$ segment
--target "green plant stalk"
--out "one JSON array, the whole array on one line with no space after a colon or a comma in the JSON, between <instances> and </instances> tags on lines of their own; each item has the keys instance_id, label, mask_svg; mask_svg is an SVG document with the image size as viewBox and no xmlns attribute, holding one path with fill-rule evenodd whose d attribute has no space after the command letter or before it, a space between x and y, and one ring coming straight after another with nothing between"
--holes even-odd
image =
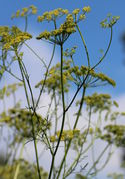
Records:
<instances>
[{"instance_id":1,"label":"green plant stalk","mask_svg":"<svg viewBox=\"0 0 125 179\"><path fill-rule=\"evenodd\" d=\"M64 169L63 175L63 179L65 179L66 166L66 156L65 156ZM66 155L66 141L64 141L64 152Z\"/></svg>"},{"instance_id":2,"label":"green plant stalk","mask_svg":"<svg viewBox=\"0 0 125 179\"><path fill-rule=\"evenodd\" d=\"M109 145L108 143L101 153L98 158L89 170L86 175L87 177L89 175L93 168L95 168L95 166L96 166L103 155L108 148L109 146Z\"/></svg>"},{"instance_id":3,"label":"green plant stalk","mask_svg":"<svg viewBox=\"0 0 125 179\"><path fill-rule=\"evenodd\" d=\"M107 158L102 166L98 169L97 168L97 172L99 172L106 166L110 159L113 153L113 151L112 153L110 148ZM112 147L112 146L111 145L111 147Z\"/></svg>"},{"instance_id":4,"label":"green plant stalk","mask_svg":"<svg viewBox=\"0 0 125 179\"><path fill-rule=\"evenodd\" d=\"M28 18L29 17L25 16L25 25L24 32L26 32L28 27Z\"/></svg>"},{"instance_id":5,"label":"green plant stalk","mask_svg":"<svg viewBox=\"0 0 125 179\"><path fill-rule=\"evenodd\" d=\"M83 144L80 150L80 152L78 152L78 154L76 158L67 171L65 177L67 177L71 172L71 171L75 169L80 159L81 153L83 156L84 152L82 152L84 144L86 140L87 136L89 132L90 125L91 119L91 107L90 105L89 117L87 130L84 141L81 143ZM89 148L88 147L88 149L89 149ZM87 151L87 150L86 149L86 151ZM74 167L74 168L73 169L73 167Z\"/></svg>"},{"instance_id":6,"label":"green plant stalk","mask_svg":"<svg viewBox=\"0 0 125 179\"><path fill-rule=\"evenodd\" d=\"M19 173L20 167L20 163L18 163L16 167L15 174L14 175L14 179L17 179ZM25 143L25 140L24 140L22 145L19 157L20 160L22 157Z\"/></svg>"},{"instance_id":7,"label":"green plant stalk","mask_svg":"<svg viewBox=\"0 0 125 179\"><path fill-rule=\"evenodd\" d=\"M94 148L93 144L91 150L92 156L92 160L93 164L95 163L95 157ZM95 167L92 168L94 169L94 173L97 174L97 170L96 165L93 165Z\"/></svg>"},{"instance_id":8,"label":"green plant stalk","mask_svg":"<svg viewBox=\"0 0 125 179\"><path fill-rule=\"evenodd\" d=\"M45 137L47 141L51 154L53 155L53 150L52 149L48 138L46 132L44 132Z\"/></svg>"},{"instance_id":9,"label":"green plant stalk","mask_svg":"<svg viewBox=\"0 0 125 179\"><path fill-rule=\"evenodd\" d=\"M110 27L111 31L109 43L107 48L104 54L101 58L98 63L93 66L92 69L95 69L103 60L106 56L110 48L112 40L113 32L112 26L111 29Z\"/></svg>"},{"instance_id":10,"label":"green plant stalk","mask_svg":"<svg viewBox=\"0 0 125 179\"><path fill-rule=\"evenodd\" d=\"M4 68L4 70L13 76L13 77L22 82L22 80L18 77L5 67ZM1 64L0 67L3 68L3 66Z\"/></svg>"},{"instance_id":11,"label":"green plant stalk","mask_svg":"<svg viewBox=\"0 0 125 179\"><path fill-rule=\"evenodd\" d=\"M73 169L74 165L76 165L76 163L78 160L80 156L80 153L78 153L78 154L74 161L70 166L65 175L65 179L68 175L69 177L69 175Z\"/></svg>"},{"instance_id":12,"label":"green plant stalk","mask_svg":"<svg viewBox=\"0 0 125 179\"><path fill-rule=\"evenodd\" d=\"M80 115L82 108L84 100L86 89L86 87L84 87L83 90L81 102L77 117L74 125L73 130L76 128ZM69 150L71 143L72 140L70 140L67 146L66 152L61 162L61 164L58 172L57 179L59 179L61 172L64 162Z\"/></svg>"},{"instance_id":13,"label":"green plant stalk","mask_svg":"<svg viewBox=\"0 0 125 179\"><path fill-rule=\"evenodd\" d=\"M54 97L55 109L55 128L54 135L56 135L57 127L58 122L57 111L57 101L55 93L55 90L53 90Z\"/></svg>"},{"instance_id":14,"label":"green plant stalk","mask_svg":"<svg viewBox=\"0 0 125 179\"><path fill-rule=\"evenodd\" d=\"M85 48L86 54L87 56L88 66L90 69L90 60L88 50L84 39L82 34L78 25L76 23L76 27L79 33L82 40L83 44Z\"/></svg>"},{"instance_id":15,"label":"green plant stalk","mask_svg":"<svg viewBox=\"0 0 125 179\"><path fill-rule=\"evenodd\" d=\"M23 73L24 73L25 78L27 82L31 96L32 101L33 109L32 109L35 114L36 112L34 100L32 89L30 83L28 74L25 66L23 62L21 64Z\"/></svg>"},{"instance_id":16,"label":"green plant stalk","mask_svg":"<svg viewBox=\"0 0 125 179\"><path fill-rule=\"evenodd\" d=\"M66 175L64 176L67 177L68 176L70 171L72 168L72 167L75 163L78 159L77 158L79 158L80 152L76 158L76 161L73 162L73 163L68 170ZM82 155L86 153L90 148L93 144L93 140L88 146L89 147L85 147L87 148L82 152Z\"/></svg>"},{"instance_id":17,"label":"green plant stalk","mask_svg":"<svg viewBox=\"0 0 125 179\"><path fill-rule=\"evenodd\" d=\"M54 56L56 44L54 44L52 55L48 66L47 67L45 76L44 81L42 87L42 89L41 89L36 103L36 107L34 108L37 108L42 94L46 81L49 70L50 66Z\"/></svg>"},{"instance_id":18,"label":"green plant stalk","mask_svg":"<svg viewBox=\"0 0 125 179\"><path fill-rule=\"evenodd\" d=\"M47 70L47 66L43 59L31 48L28 44L24 42L24 43L29 50L41 61L44 65Z\"/></svg>"},{"instance_id":19,"label":"green plant stalk","mask_svg":"<svg viewBox=\"0 0 125 179\"><path fill-rule=\"evenodd\" d=\"M64 126L65 118L66 111L65 113L65 101L64 90L63 75L63 43L61 46L61 70L60 68L61 74L61 87L62 97L63 111L63 115L61 127L60 133L57 143L56 148L53 154L52 159L50 170L48 179L51 179L52 172L54 165L55 157L58 150L59 145L60 143L63 130Z\"/></svg>"},{"instance_id":20,"label":"green plant stalk","mask_svg":"<svg viewBox=\"0 0 125 179\"><path fill-rule=\"evenodd\" d=\"M37 166L37 168L39 179L41 179L40 170L39 161L38 156L37 145L36 141L35 132L33 121L32 117L31 119L32 127L33 138L35 151ZM24 88L27 101L27 102L29 108L30 113L31 112L29 99L26 86L25 80L22 68L21 61L20 63L21 60L19 56L18 57L18 53L16 49L15 52L15 53L18 59L18 61L21 73L24 85Z\"/></svg>"}]
</instances>

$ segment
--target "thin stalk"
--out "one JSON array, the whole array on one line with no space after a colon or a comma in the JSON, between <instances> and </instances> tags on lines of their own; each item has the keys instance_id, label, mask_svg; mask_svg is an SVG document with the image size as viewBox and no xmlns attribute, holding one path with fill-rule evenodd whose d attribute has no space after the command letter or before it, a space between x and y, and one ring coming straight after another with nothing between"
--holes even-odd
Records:
<instances>
[{"instance_id":1,"label":"thin stalk","mask_svg":"<svg viewBox=\"0 0 125 179\"><path fill-rule=\"evenodd\" d=\"M24 42L24 43L31 52L43 63L46 69L48 68L46 64L42 58L31 48L28 44Z\"/></svg>"},{"instance_id":2,"label":"thin stalk","mask_svg":"<svg viewBox=\"0 0 125 179\"><path fill-rule=\"evenodd\" d=\"M64 172L63 172L63 179L65 179L65 172L66 172L66 158L65 158L65 162L64 162ZM66 153L66 141L64 141L64 153ZM66 156L65 157L66 157Z\"/></svg>"},{"instance_id":3,"label":"thin stalk","mask_svg":"<svg viewBox=\"0 0 125 179\"><path fill-rule=\"evenodd\" d=\"M103 168L104 170L105 165L106 166L110 159L113 153L111 150L111 149L110 147L109 152L107 158L102 166L98 169L97 168L97 172L100 172ZM112 147L112 146L111 145L111 147Z\"/></svg>"},{"instance_id":4,"label":"thin stalk","mask_svg":"<svg viewBox=\"0 0 125 179\"><path fill-rule=\"evenodd\" d=\"M76 120L74 125L73 130L76 128L78 122L81 112L84 100L86 89L86 87L84 87L81 101L80 106Z\"/></svg>"},{"instance_id":5,"label":"thin stalk","mask_svg":"<svg viewBox=\"0 0 125 179\"><path fill-rule=\"evenodd\" d=\"M15 174L14 175L14 179L17 179L18 177L19 172L20 168L20 163L18 163L16 167ZM19 159L21 159L23 154L24 147L25 143L25 141L24 139L20 152Z\"/></svg>"},{"instance_id":6,"label":"thin stalk","mask_svg":"<svg viewBox=\"0 0 125 179\"><path fill-rule=\"evenodd\" d=\"M18 77L5 67L4 68L4 70L13 76L13 77L22 82L22 80ZM0 65L1 69L3 66L1 65Z\"/></svg>"},{"instance_id":7,"label":"thin stalk","mask_svg":"<svg viewBox=\"0 0 125 179\"><path fill-rule=\"evenodd\" d=\"M21 73L24 85L24 88L27 102L29 110L29 112L31 112L29 99L27 89L25 80L23 71L21 63L21 60L19 56L18 57L18 53L16 49L15 52L15 53L18 59L18 61ZM32 117L31 120L32 126L32 130L34 145L36 158L37 166L37 168L39 179L41 179L40 170L39 161L38 156L37 145L36 141L35 132L33 121Z\"/></svg>"},{"instance_id":8,"label":"thin stalk","mask_svg":"<svg viewBox=\"0 0 125 179\"><path fill-rule=\"evenodd\" d=\"M78 114L74 125L73 130L76 128L78 122L81 112L84 100L86 89L84 86L83 90L82 97L79 110L78 109ZM72 140L70 140L67 146L66 152L61 162L60 168L59 169L58 174L56 179L59 179L62 169L63 165L65 161L65 159L68 153Z\"/></svg>"},{"instance_id":9,"label":"thin stalk","mask_svg":"<svg viewBox=\"0 0 125 179\"><path fill-rule=\"evenodd\" d=\"M110 30L111 28L111 31L109 43L107 48L104 54L97 64L96 64L91 68L94 69L103 61L103 60L106 56L110 48L112 40L113 30L111 26Z\"/></svg>"},{"instance_id":10,"label":"thin stalk","mask_svg":"<svg viewBox=\"0 0 125 179\"><path fill-rule=\"evenodd\" d=\"M55 112L54 110L55 114L55 128L54 135L56 135L57 127L58 123L57 110L57 101L55 93L55 88L53 91L54 97L55 109L54 108Z\"/></svg>"},{"instance_id":11,"label":"thin stalk","mask_svg":"<svg viewBox=\"0 0 125 179\"><path fill-rule=\"evenodd\" d=\"M88 150L83 151L82 153L83 147L89 132L91 119L91 108L90 106L89 116L88 125L84 140L82 143L82 148L81 146L80 153L79 151L77 156L67 171L65 177L69 176L72 171L75 170L75 169L77 166L80 160L81 154L82 156L85 152L86 151Z\"/></svg>"},{"instance_id":12,"label":"thin stalk","mask_svg":"<svg viewBox=\"0 0 125 179\"><path fill-rule=\"evenodd\" d=\"M48 179L51 179L52 172L54 165L55 157L58 150L59 145L60 143L63 130L64 126L65 118L65 112L66 114L65 109L65 101L64 90L63 75L63 45L61 45L61 70L60 68L61 74L61 87L62 97L63 111L63 115L61 127L60 133L56 147L54 153L52 157L52 160L50 170Z\"/></svg>"},{"instance_id":13,"label":"thin stalk","mask_svg":"<svg viewBox=\"0 0 125 179\"><path fill-rule=\"evenodd\" d=\"M101 153L95 162L89 170L86 175L87 177L93 169L94 167L95 169L95 167L98 163L99 161L102 157L106 150L108 149L109 145L108 143Z\"/></svg>"},{"instance_id":14,"label":"thin stalk","mask_svg":"<svg viewBox=\"0 0 125 179\"><path fill-rule=\"evenodd\" d=\"M53 151L51 147L51 145L47 136L46 132L44 132L45 137L47 141L47 143L49 147L51 153L53 156Z\"/></svg>"},{"instance_id":15,"label":"thin stalk","mask_svg":"<svg viewBox=\"0 0 125 179\"><path fill-rule=\"evenodd\" d=\"M86 54L87 56L88 66L90 69L90 60L88 50L84 39L82 34L78 25L76 23L76 27L79 33L82 40L83 44L85 48Z\"/></svg>"},{"instance_id":16,"label":"thin stalk","mask_svg":"<svg viewBox=\"0 0 125 179\"><path fill-rule=\"evenodd\" d=\"M25 25L24 32L28 31L27 30L28 24L28 18L29 17L25 16Z\"/></svg>"},{"instance_id":17,"label":"thin stalk","mask_svg":"<svg viewBox=\"0 0 125 179\"><path fill-rule=\"evenodd\" d=\"M36 107L34 108L37 108L42 94L43 92L43 91L46 81L48 74L50 66L54 56L56 44L54 44L52 55L48 66L47 67L44 80L43 84L41 89L36 103Z\"/></svg>"}]
</instances>

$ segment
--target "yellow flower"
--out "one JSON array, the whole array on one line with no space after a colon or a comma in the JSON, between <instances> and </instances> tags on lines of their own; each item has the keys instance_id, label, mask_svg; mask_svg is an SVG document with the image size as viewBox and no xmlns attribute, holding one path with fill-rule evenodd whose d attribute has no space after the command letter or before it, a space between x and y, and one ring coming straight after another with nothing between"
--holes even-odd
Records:
<instances>
[{"instance_id":1,"label":"yellow flower","mask_svg":"<svg viewBox=\"0 0 125 179\"><path fill-rule=\"evenodd\" d=\"M75 15L79 13L80 11L80 9L74 9L72 13L73 14Z\"/></svg>"},{"instance_id":2,"label":"yellow flower","mask_svg":"<svg viewBox=\"0 0 125 179\"><path fill-rule=\"evenodd\" d=\"M56 8L53 12L53 15L58 16L59 14L59 12Z\"/></svg>"},{"instance_id":3,"label":"yellow flower","mask_svg":"<svg viewBox=\"0 0 125 179\"><path fill-rule=\"evenodd\" d=\"M17 10L16 15L16 17L19 17L20 13L20 10Z\"/></svg>"},{"instance_id":4,"label":"yellow flower","mask_svg":"<svg viewBox=\"0 0 125 179\"><path fill-rule=\"evenodd\" d=\"M21 12L20 16L23 17L24 17L25 13L26 12Z\"/></svg>"},{"instance_id":5,"label":"yellow flower","mask_svg":"<svg viewBox=\"0 0 125 179\"><path fill-rule=\"evenodd\" d=\"M28 8L25 7L23 8L22 9L24 13L28 12Z\"/></svg>"},{"instance_id":6,"label":"yellow flower","mask_svg":"<svg viewBox=\"0 0 125 179\"><path fill-rule=\"evenodd\" d=\"M85 6L82 10L85 12L90 12L91 10L90 6Z\"/></svg>"},{"instance_id":7,"label":"yellow flower","mask_svg":"<svg viewBox=\"0 0 125 179\"><path fill-rule=\"evenodd\" d=\"M63 15L64 14L68 14L68 10L67 9L63 9L65 10L62 10Z\"/></svg>"},{"instance_id":8,"label":"yellow flower","mask_svg":"<svg viewBox=\"0 0 125 179\"><path fill-rule=\"evenodd\" d=\"M30 7L32 11L31 13L34 14L38 13L37 12L37 8L33 5L30 6Z\"/></svg>"},{"instance_id":9,"label":"yellow flower","mask_svg":"<svg viewBox=\"0 0 125 179\"><path fill-rule=\"evenodd\" d=\"M50 138L50 142L55 142L56 141L56 137L55 136L51 136Z\"/></svg>"},{"instance_id":10,"label":"yellow flower","mask_svg":"<svg viewBox=\"0 0 125 179\"><path fill-rule=\"evenodd\" d=\"M3 49L7 49L6 50L10 49L11 46L10 43L6 43L3 47Z\"/></svg>"},{"instance_id":11,"label":"yellow flower","mask_svg":"<svg viewBox=\"0 0 125 179\"><path fill-rule=\"evenodd\" d=\"M82 13L79 17L79 20L82 20L86 18L87 17L83 14Z\"/></svg>"}]
</instances>

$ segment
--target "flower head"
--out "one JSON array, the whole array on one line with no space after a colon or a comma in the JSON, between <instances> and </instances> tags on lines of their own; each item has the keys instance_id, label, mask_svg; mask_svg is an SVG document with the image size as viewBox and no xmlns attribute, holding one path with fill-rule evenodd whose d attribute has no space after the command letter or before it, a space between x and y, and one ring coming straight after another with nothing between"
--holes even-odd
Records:
<instances>
[{"instance_id":1,"label":"flower head","mask_svg":"<svg viewBox=\"0 0 125 179\"><path fill-rule=\"evenodd\" d=\"M120 18L120 16L111 16L111 14L108 14L106 19L103 20L103 22L102 20L100 24L102 28L111 28L115 23L116 25L116 23Z\"/></svg>"},{"instance_id":2,"label":"flower head","mask_svg":"<svg viewBox=\"0 0 125 179\"><path fill-rule=\"evenodd\" d=\"M25 32L23 32L18 28L15 26L11 27L13 28L1 27L0 29L1 33L0 31L0 40L2 44L3 49L9 50L10 49L18 48L18 46L27 40L31 39L32 37L29 33ZM4 33L3 30L6 30Z\"/></svg>"},{"instance_id":3,"label":"flower head","mask_svg":"<svg viewBox=\"0 0 125 179\"><path fill-rule=\"evenodd\" d=\"M58 18L63 16L64 15L68 14L68 10L67 9L57 8L59 9L55 9L53 10L48 12L47 10L45 13L44 12L42 16L38 16L38 20L37 18L38 22L46 21L51 22L49 21L54 21Z\"/></svg>"},{"instance_id":4,"label":"flower head","mask_svg":"<svg viewBox=\"0 0 125 179\"><path fill-rule=\"evenodd\" d=\"M22 8L22 10L17 10L17 12L11 16L11 19L21 17L25 17L32 14L36 14L37 13L37 9L34 5L30 5L32 6Z\"/></svg>"},{"instance_id":5,"label":"flower head","mask_svg":"<svg viewBox=\"0 0 125 179\"><path fill-rule=\"evenodd\" d=\"M90 6L85 6L84 8L83 6L83 10L82 8L83 12L87 12L87 13L91 11L91 10Z\"/></svg>"}]
</instances>

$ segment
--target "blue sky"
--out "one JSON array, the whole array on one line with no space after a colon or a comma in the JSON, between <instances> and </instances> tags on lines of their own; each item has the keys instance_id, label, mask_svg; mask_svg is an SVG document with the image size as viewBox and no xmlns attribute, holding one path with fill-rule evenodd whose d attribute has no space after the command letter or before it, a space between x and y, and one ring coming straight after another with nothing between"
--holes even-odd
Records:
<instances>
[{"instance_id":1,"label":"blue sky","mask_svg":"<svg viewBox=\"0 0 125 179\"><path fill-rule=\"evenodd\" d=\"M115 88L111 87L105 87L98 88L98 92L109 92L112 96L116 98L120 96L125 95L125 82L124 78L125 74L125 66L123 66L123 61L125 54L123 53L123 49L122 44L120 40L122 34L125 30L125 0L0 0L1 4L0 9L0 25L7 25L11 26L13 25L17 25L22 28L23 26L23 20L21 19L15 20L11 20L10 18L12 14L23 7L27 7L32 4L38 7L38 13L40 16L43 12L51 10L59 7L69 9L67 10L71 11L76 8L82 8L89 5L92 10L87 16L85 22L80 22L80 27L83 33L90 55L91 60L93 64L99 59L100 55L99 50L104 49L105 50L109 40L110 33L109 29L101 29L99 22L104 19L109 12L113 15L119 15L120 19L113 29L113 39L111 47L109 52L104 61L96 70L103 72L110 77L115 80L117 85ZM29 23L29 27L28 29L30 33L36 35L45 29L49 25L48 23L38 24L36 21L36 17L30 17ZM80 40L79 36L74 36L75 38L68 40L67 45L72 46L79 44L79 39ZM82 44L76 56L76 62L78 65L82 57L81 53L83 49ZM58 56L58 51L57 54Z\"/></svg>"},{"instance_id":2,"label":"blue sky","mask_svg":"<svg viewBox=\"0 0 125 179\"><path fill-rule=\"evenodd\" d=\"M124 55L120 38L125 29L125 13L124 9L125 5L125 1L121 0L84 0L47 0L20 0L22 1L16 0L1 0L0 13L0 25L7 25L11 26L15 24L22 27L23 23L23 19L13 20L10 19L12 13L16 12L17 9L21 9L23 7L27 7L32 4L38 7L38 13L39 15L46 11L54 9L59 7L69 9L71 12L75 8L82 8L83 6L90 5L92 10L87 16L85 22L81 22L80 25L89 51L91 60L93 63L99 59L100 55L99 50L101 49L105 49L108 43L110 34L109 29L102 29L99 24L101 20L105 18L108 13L110 13L113 15L120 15L120 19L118 23L114 26L113 35L113 39L111 47L109 52L106 58L103 63L99 66L97 70L103 72L111 77L115 80L117 85L116 88L108 87L100 89L104 92L110 92L114 96L118 96L125 93L125 88L124 78L125 74L125 68L123 64ZM35 34L39 33L45 29L49 25L44 23L41 25L36 22L36 17L30 17L29 24L29 31ZM69 45L75 45L75 41L78 45L79 41L79 37L74 40L68 40ZM79 51L78 60L78 62L81 57Z\"/></svg>"}]
</instances>

